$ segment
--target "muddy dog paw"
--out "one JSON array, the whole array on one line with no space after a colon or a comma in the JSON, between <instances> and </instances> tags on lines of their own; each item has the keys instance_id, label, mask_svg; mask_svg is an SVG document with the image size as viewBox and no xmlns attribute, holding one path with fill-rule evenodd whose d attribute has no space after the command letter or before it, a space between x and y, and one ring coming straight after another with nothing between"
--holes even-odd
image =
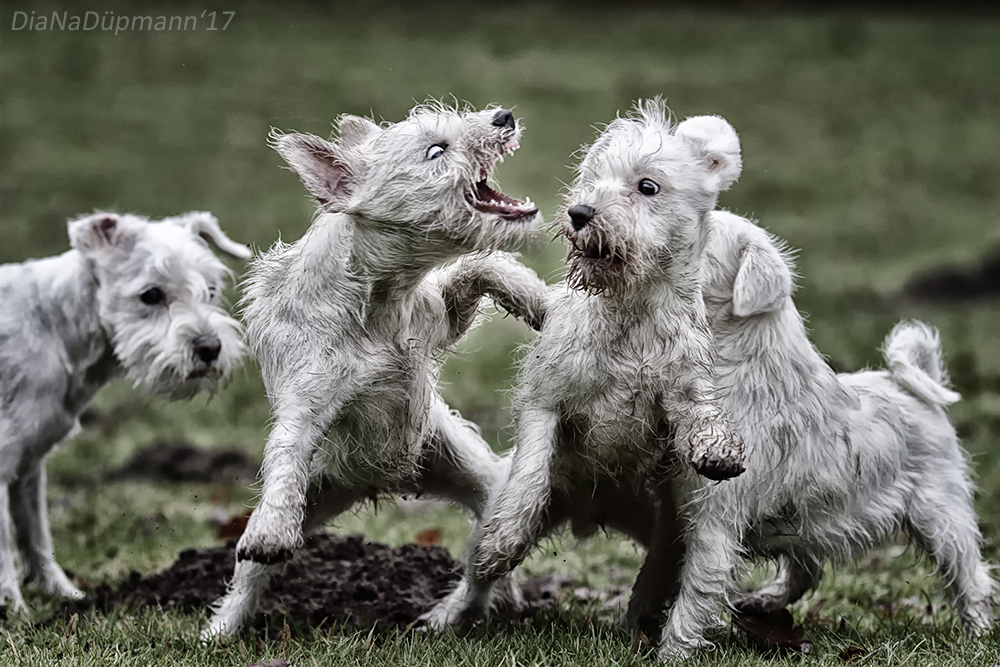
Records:
<instances>
[{"instance_id":1,"label":"muddy dog paw","mask_svg":"<svg viewBox=\"0 0 1000 667\"><path fill-rule=\"evenodd\" d=\"M713 481L719 481L737 477L745 471L743 441L739 435L727 430L713 434L713 438L701 438L693 451L691 462L697 473Z\"/></svg>"},{"instance_id":2,"label":"muddy dog paw","mask_svg":"<svg viewBox=\"0 0 1000 667\"><path fill-rule=\"evenodd\" d=\"M270 513L259 507L250 517L246 530L237 544L236 553L236 561L251 561L266 565L282 563L291 559L295 549L301 547L303 542L301 530L290 526L288 522L279 520L275 517L270 517Z\"/></svg>"}]
</instances>

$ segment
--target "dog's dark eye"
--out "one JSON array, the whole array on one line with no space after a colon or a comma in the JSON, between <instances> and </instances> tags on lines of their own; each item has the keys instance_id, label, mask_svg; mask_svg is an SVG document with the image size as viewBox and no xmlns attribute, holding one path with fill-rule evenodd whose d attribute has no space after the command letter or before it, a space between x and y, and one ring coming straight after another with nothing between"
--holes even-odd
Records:
<instances>
[{"instance_id":1,"label":"dog's dark eye","mask_svg":"<svg viewBox=\"0 0 1000 667\"><path fill-rule=\"evenodd\" d=\"M443 155L446 149L446 146L440 144L436 144L429 147L426 154L426 158L429 160L433 160L438 158Z\"/></svg>"},{"instance_id":2,"label":"dog's dark eye","mask_svg":"<svg viewBox=\"0 0 1000 667\"><path fill-rule=\"evenodd\" d=\"M147 290L140 295L140 300L147 305L157 305L163 302L165 297L164 293L158 288L154 287Z\"/></svg>"},{"instance_id":3,"label":"dog's dark eye","mask_svg":"<svg viewBox=\"0 0 1000 667\"><path fill-rule=\"evenodd\" d=\"M657 194L659 191L659 186L654 182L648 179L642 179L638 185L638 190L642 195L651 196Z\"/></svg>"}]
</instances>

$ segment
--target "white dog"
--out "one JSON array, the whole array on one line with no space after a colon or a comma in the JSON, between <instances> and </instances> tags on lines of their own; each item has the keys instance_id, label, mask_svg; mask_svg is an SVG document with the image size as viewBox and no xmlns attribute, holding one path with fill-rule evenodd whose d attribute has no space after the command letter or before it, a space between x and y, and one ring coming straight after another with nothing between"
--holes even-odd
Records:
<instances>
[{"instance_id":1,"label":"white dog","mask_svg":"<svg viewBox=\"0 0 1000 667\"><path fill-rule=\"evenodd\" d=\"M737 602L747 610L771 611L795 601L817 584L827 561L844 562L903 529L936 562L967 632L978 634L991 629L995 586L983 561L966 456L942 407L960 399L948 388L937 333L921 323L899 323L886 339L884 353L889 370L836 375L809 341L802 319L793 302L793 263L772 237L751 222L730 213L716 212L706 261L704 295L718 349L716 372L728 413L746 440L747 473L727 484L707 485L689 477L683 512L688 523L680 590L662 633L659 651L664 658L687 654L704 643L704 630L717 624L743 554L780 559L778 580ZM634 618L659 609L629 609ZM647 564L659 560L654 547L647 556Z\"/></svg>"},{"instance_id":2,"label":"white dog","mask_svg":"<svg viewBox=\"0 0 1000 667\"><path fill-rule=\"evenodd\" d=\"M122 374L153 392L179 398L214 389L241 359L240 327L218 304L229 269L209 250L205 240L234 257L247 259L251 251L225 237L211 213L194 212L154 223L138 216L99 213L68 223L72 250L56 257L0 266L0 537L0 598L16 610L25 610L14 559L14 531L30 574L45 592L71 598L83 597L55 562L46 509L45 455L59 442L74 433L79 415L104 383Z\"/></svg>"},{"instance_id":3,"label":"white dog","mask_svg":"<svg viewBox=\"0 0 1000 667\"><path fill-rule=\"evenodd\" d=\"M481 295L497 277L521 271L526 302L518 302L517 285L505 291L522 314L542 310L532 299L544 287L533 273L499 255L476 256L438 273L432 271L469 252L499 248L522 240L535 230L538 208L495 191L487 182L497 160L518 147L519 130L509 110L465 111L421 105L403 122L381 126L360 117L344 116L339 121L339 140L333 144L311 135L273 135L274 145L319 203L319 217L301 240L292 245L279 244L257 261L247 288L245 317L250 341L259 359L275 422L264 451L262 496L237 547L238 563L229 592L219 603L204 637L232 635L253 615L273 568L303 542L303 533L362 500L386 493L427 493L455 500L480 515L492 487L507 476L507 461L494 455L473 426L451 411L436 391L439 353L456 342L472 322ZM517 606L520 592L510 580L504 599Z\"/></svg>"},{"instance_id":4,"label":"white dog","mask_svg":"<svg viewBox=\"0 0 1000 667\"><path fill-rule=\"evenodd\" d=\"M572 244L569 283L556 287L545 306L544 323L535 347L526 355L514 406L516 448L509 481L491 500L483 531L473 548L467 580L425 617L431 627L460 624L487 609L491 582L515 568L540 537L568 519L579 529L596 523L619 529L645 544L655 532L654 499L645 487L664 473L650 471L664 456L689 465L709 479L731 478L743 471L740 439L731 433L714 398L712 342L701 292L701 264L708 233L707 215L715 208L717 195L737 179L741 166L738 138L729 123L717 117L695 117L673 126L659 101L640 105L635 116L614 120L589 150L570 193L564 232ZM668 500L662 510L673 532L673 512Z\"/></svg>"}]
</instances>

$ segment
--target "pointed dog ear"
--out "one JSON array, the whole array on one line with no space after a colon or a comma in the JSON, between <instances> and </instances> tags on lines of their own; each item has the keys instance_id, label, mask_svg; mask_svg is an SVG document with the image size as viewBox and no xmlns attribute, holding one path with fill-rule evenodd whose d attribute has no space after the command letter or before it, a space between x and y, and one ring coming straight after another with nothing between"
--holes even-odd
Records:
<instances>
[{"instance_id":1,"label":"pointed dog ear","mask_svg":"<svg viewBox=\"0 0 1000 667\"><path fill-rule=\"evenodd\" d=\"M330 212L342 212L347 208L356 182L356 178L344 150L338 145L328 142L317 136L309 134L284 134L272 129L270 143L289 165L324 210Z\"/></svg>"},{"instance_id":2,"label":"pointed dog ear","mask_svg":"<svg viewBox=\"0 0 1000 667\"><path fill-rule=\"evenodd\" d=\"M193 211L184 214L163 219L161 223L177 225L185 228L193 234L201 238L220 251L237 259L246 260L252 256L251 250L246 246L230 239L221 229L215 216L209 212L199 211Z\"/></svg>"},{"instance_id":3,"label":"pointed dog ear","mask_svg":"<svg viewBox=\"0 0 1000 667\"><path fill-rule=\"evenodd\" d=\"M733 287L733 314L738 317L746 317L780 309L787 297L791 296L794 288L794 277L789 258L772 243L763 243L757 240L750 240L741 251L740 265Z\"/></svg>"},{"instance_id":4,"label":"pointed dog ear","mask_svg":"<svg viewBox=\"0 0 1000 667\"><path fill-rule=\"evenodd\" d=\"M134 223L130 225L120 214L99 212L86 217L70 221L68 225L68 231L71 247L80 251L86 256L93 257L105 255L109 252L123 247L134 237L135 231Z\"/></svg>"},{"instance_id":5,"label":"pointed dog ear","mask_svg":"<svg viewBox=\"0 0 1000 667\"><path fill-rule=\"evenodd\" d=\"M346 114L341 116L338 122L338 130L341 144L346 147L351 147L356 146L362 143L370 137L381 131L378 125L369 119L359 116Z\"/></svg>"},{"instance_id":6,"label":"pointed dog ear","mask_svg":"<svg viewBox=\"0 0 1000 667\"><path fill-rule=\"evenodd\" d=\"M740 142L734 128L723 118L716 116L694 116L677 125L674 131L676 136L681 138L689 144L697 157L702 160L708 170L709 176L705 184L706 189L716 193L728 189L740 176L742 169Z\"/></svg>"}]
</instances>

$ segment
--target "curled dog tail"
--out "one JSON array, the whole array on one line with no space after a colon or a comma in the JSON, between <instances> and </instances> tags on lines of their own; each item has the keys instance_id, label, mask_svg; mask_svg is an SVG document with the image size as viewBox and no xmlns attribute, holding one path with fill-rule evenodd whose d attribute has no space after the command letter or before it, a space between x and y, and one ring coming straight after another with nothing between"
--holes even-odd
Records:
<instances>
[{"instance_id":1,"label":"curled dog tail","mask_svg":"<svg viewBox=\"0 0 1000 667\"><path fill-rule=\"evenodd\" d=\"M883 354L894 380L901 386L928 404L939 406L945 406L959 401L961 397L958 393L947 388L948 378L943 364L940 340L937 331L926 324L916 321L902 321L897 324L886 338L883 347Z\"/></svg>"}]
</instances>

